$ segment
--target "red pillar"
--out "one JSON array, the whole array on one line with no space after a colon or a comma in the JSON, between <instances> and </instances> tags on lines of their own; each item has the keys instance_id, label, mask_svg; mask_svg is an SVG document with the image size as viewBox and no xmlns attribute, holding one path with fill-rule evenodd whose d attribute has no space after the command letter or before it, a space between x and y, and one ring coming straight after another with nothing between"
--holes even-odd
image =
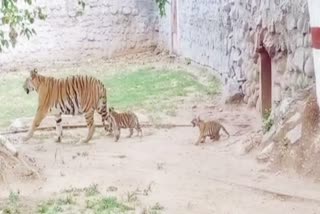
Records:
<instances>
[{"instance_id":1,"label":"red pillar","mask_svg":"<svg viewBox=\"0 0 320 214\"><path fill-rule=\"evenodd\" d=\"M260 55L260 63L261 61L260 68L260 72L261 70L260 77L260 91L262 112L261 112L263 115L272 109L272 74L271 59L268 53L264 47L261 47L258 52Z\"/></svg>"}]
</instances>

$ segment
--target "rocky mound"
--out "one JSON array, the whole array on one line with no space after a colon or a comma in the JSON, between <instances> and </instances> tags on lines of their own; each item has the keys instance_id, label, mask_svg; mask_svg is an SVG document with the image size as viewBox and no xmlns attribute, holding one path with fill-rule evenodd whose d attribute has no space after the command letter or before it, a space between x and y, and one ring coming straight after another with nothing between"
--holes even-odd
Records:
<instances>
[{"instance_id":1,"label":"rocky mound","mask_svg":"<svg viewBox=\"0 0 320 214\"><path fill-rule=\"evenodd\" d=\"M287 102L284 108L279 108L278 112L274 112L273 117L273 125L269 131L262 137L261 143L257 146L259 151L257 158L258 160L268 162L270 163L271 168L278 170L293 171L320 179L320 135L319 120L320 112L317 103L315 89L313 88L302 92L300 96Z\"/></svg>"},{"instance_id":2,"label":"rocky mound","mask_svg":"<svg viewBox=\"0 0 320 214\"><path fill-rule=\"evenodd\" d=\"M0 135L0 184L3 183L7 185L14 180L22 180L38 178L39 176L39 170L36 164L34 159L31 158L24 154L19 153L15 148L11 142L15 140L12 138L8 138Z\"/></svg>"}]
</instances>

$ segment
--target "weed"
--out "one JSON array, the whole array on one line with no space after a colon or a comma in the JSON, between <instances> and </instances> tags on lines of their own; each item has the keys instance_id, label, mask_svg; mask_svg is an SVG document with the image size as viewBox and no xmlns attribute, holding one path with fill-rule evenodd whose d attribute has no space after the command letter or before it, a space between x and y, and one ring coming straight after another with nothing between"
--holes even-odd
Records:
<instances>
[{"instance_id":1,"label":"weed","mask_svg":"<svg viewBox=\"0 0 320 214\"><path fill-rule=\"evenodd\" d=\"M38 206L37 213L42 214L54 214L61 213L63 210L61 206L62 205L57 204L54 200L50 199L52 200L49 200L45 202L39 204Z\"/></svg>"},{"instance_id":2,"label":"weed","mask_svg":"<svg viewBox=\"0 0 320 214\"><path fill-rule=\"evenodd\" d=\"M138 188L136 190L131 192L127 192L127 196L126 201L130 203L133 202L137 201L138 199L137 195L141 192L140 191Z\"/></svg>"},{"instance_id":3,"label":"weed","mask_svg":"<svg viewBox=\"0 0 320 214\"><path fill-rule=\"evenodd\" d=\"M7 206L3 209L3 214L19 214L21 213L19 209L19 193L20 195L19 191L17 192L10 192L9 198L9 202Z\"/></svg>"},{"instance_id":4,"label":"weed","mask_svg":"<svg viewBox=\"0 0 320 214\"><path fill-rule=\"evenodd\" d=\"M57 203L60 205L67 205L76 204L76 202L72 195L68 194L66 197L58 199Z\"/></svg>"},{"instance_id":5,"label":"weed","mask_svg":"<svg viewBox=\"0 0 320 214\"><path fill-rule=\"evenodd\" d=\"M157 202L154 206L151 207L151 210L160 211L164 209L164 207L160 205L161 204Z\"/></svg>"},{"instance_id":6,"label":"weed","mask_svg":"<svg viewBox=\"0 0 320 214\"><path fill-rule=\"evenodd\" d=\"M152 189L151 189L153 182L152 182L147 186L148 187L143 190L143 194L146 196L149 195L150 192L152 192Z\"/></svg>"},{"instance_id":7,"label":"weed","mask_svg":"<svg viewBox=\"0 0 320 214\"><path fill-rule=\"evenodd\" d=\"M83 189L85 190L85 194L87 197L92 196L99 194L98 186L97 184L93 184L91 185L87 188Z\"/></svg>"},{"instance_id":8,"label":"weed","mask_svg":"<svg viewBox=\"0 0 320 214\"><path fill-rule=\"evenodd\" d=\"M159 170L163 170L164 168L165 163L161 162L162 163L157 163L157 169Z\"/></svg>"},{"instance_id":9,"label":"weed","mask_svg":"<svg viewBox=\"0 0 320 214\"><path fill-rule=\"evenodd\" d=\"M124 213L127 211L132 210L134 209L118 201L117 198L113 197L105 197L100 199L95 198L87 200L86 203L86 207L89 209L94 210L92 211L96 214L105 213Z\"/></svg>"},{"instance_id":10,"label":"weed","mask_svg":"<svg viewBox=\"0 0 320 214\"><path fill-rule=\"evenodd\" d=\"M185 61L187 65L190 65L191 63L192 62L190 58L185 58Z\"/></svg>"},{"instance_id":11,"label":"weed","mask_svg":"<svg viewBox=\"0 0 320 214\"><path fill-rule=\"evenodd\" d=\"M9 196L9 200L11 204L15 204L16 205L17 204L19 200L19 196L20 192L19 191L17 192L13 192L11 191Z\"/></svg>"},{"instance_id":12,"label":"weed","mask_svg":"<svg viewBox=\"0 0 320 214\"><path fill-rule=\"evenodd\" d=\"M144 208L143 212L141 213L146 214L160 214L162 210L163 212L164 208L164 207L160 205L161 204L157 202L156 204L151 207L147 208Z\"/></svg>"},{"instance_id":13,"label":"weed","mask_svg":"<svg viewBox=\"0 0 320 214\"><path fill-rule=\"evenodd\" d=\"M271 110L272 109L268 110L264 113L263 118L263 129L264 133L268 132L270 130L274 123L274 121L271 114Z\"/></svg>"}]
</instances>

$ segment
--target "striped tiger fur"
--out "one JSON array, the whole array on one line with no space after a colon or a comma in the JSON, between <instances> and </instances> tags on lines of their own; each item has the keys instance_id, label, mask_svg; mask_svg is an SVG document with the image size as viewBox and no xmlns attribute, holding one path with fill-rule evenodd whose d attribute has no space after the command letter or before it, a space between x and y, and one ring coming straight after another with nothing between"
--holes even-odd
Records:
<instances>
[{"instance_id":1,"label":"striped tiger fur","mask_svg":"<svg viewBox=\"0 0 320 214\"><path fill-rule=\"evenodd\" d=\"M33 135L35 130L46 116L49 113L54 115L56 120L56 125L57 137L56 142L61 142L62 135L61 114L74 115L78 115L85 114L86 123L89 130L86 138L79 141L82 143L88 143L91 139L94 133L95 128L94 121L94 112L97 111L102 117L102 122L107 131L106 121L107 119L107 92L102 82L92 77L78 75L65 78L57 78L39 75L37 69L33 69L30 73L30 75L25 81L23 87L27 95L30 92L35 90L38 94L38 108L35 117L27 135L22 139L25 141L29 140Z\"/></svg>"},{"instance_id":2,"label":"striped tiger fur","mask_svg":"<svg viewBox=\"0 0 320 214\"><path fill-rule=\"evenodd\" d=\"M217 142L220 138L220 134L219 133L221 128L228 136L229 137L230 135L223 125L216 121L211 121L205 122L198 117L192 120L191 123L194 126L192 127L198 126L199 128L200 134L197 142L196 143L197 146L200 143L204 143L206 138L206 137L210 137L211 140L217 140Z\"/></svg>"},{"instance_id":3,"label":"striped tiger fur","mask_svg":"<svg viewBox=\"0 0 320 214\"><path fill-rule=\"evenodd\" d=\"M116 124L118 128L119 135L120 137L120 129L129 128L130 132L128 136L126 137L130 138L133 134L133 129L136 129L138 137L140 133L140 137L142 137L142 131L138 118L136 114L130 111L126 112L119 113L114 110L114 107L110 107L112 108L109 108L108 117L109 127L108 131L109 133L113 131L114 131L113 123L114 124ZM110 121L112 118L115 122Z\"/></svg>"}]
</instances>

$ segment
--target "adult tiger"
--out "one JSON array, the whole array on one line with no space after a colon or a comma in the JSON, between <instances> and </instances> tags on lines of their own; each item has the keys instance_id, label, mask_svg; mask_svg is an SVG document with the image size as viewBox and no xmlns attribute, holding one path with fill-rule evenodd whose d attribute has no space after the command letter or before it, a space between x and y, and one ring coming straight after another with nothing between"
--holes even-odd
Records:
<instances>
[{"instance_id":1,"label":"adult tiger","mask_svg":"<svg viewBox=\"0 0 320 214\"><path fill-rule=\"evenodd\" d=\"M102 122L106 130L108 129L105 123L107 119L107 95L106 90L102 82L92 77L78 75L60 79L52 77L39 75L37 69L33 69L30 73L30 75L25 81L23 87L27 94L34 90L38 93L38 106L36 114L31 127L27 135L23 138L24 142L28 140L33 136L35 129L39 126L41 122L49 112L55 116L57 136L56 142L61 142L62 134L61 115L64 114L79 115L84 113L87 125L89 130L87 136L84 140L80 140L81 143L88 143L92 137L95 129L94 120L94 112L97 111L102 117ZM119 134L115 133L113 134L116 136Z\"/></svg>"}]
</instances>

